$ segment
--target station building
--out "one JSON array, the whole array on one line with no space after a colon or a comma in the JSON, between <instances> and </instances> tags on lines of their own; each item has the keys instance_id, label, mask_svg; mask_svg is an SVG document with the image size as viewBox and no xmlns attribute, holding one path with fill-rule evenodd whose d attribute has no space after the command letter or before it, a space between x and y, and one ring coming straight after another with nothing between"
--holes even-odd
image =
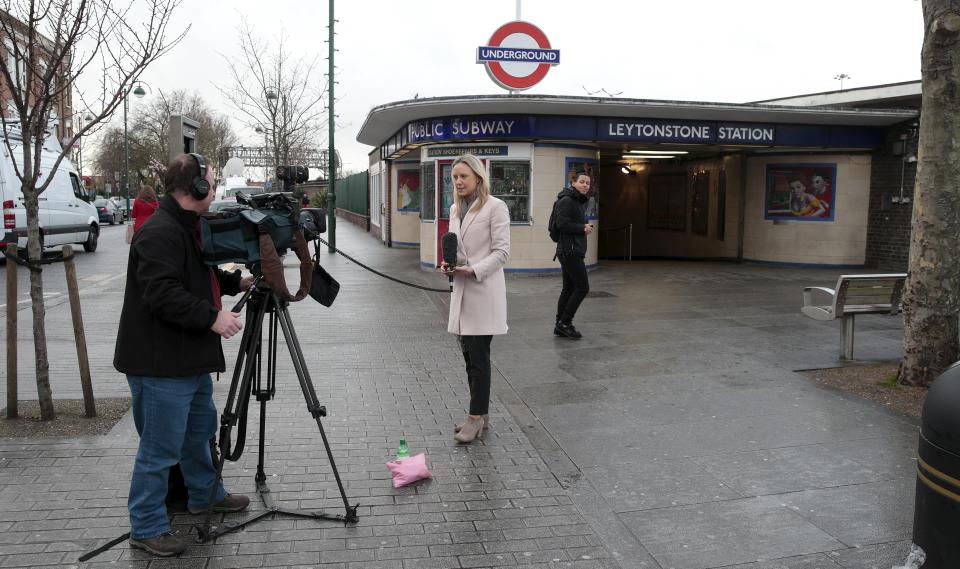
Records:
<instances>
[{"instance_id":1,"label":"station building","mask_svg":"<svg viewBox=\"0 0 960 569\"><path fill-rule=\"evenodd\" d=\"M600 259L674 258L747 261L799 266L904 268L910 227L889 230L890 216L909 220L913 182L916 125L919 109L919 81L740 104L538 95L502 95L426 98L384 104L369 111L357 140L375 148L369 155L370 228L387 246L418 248L422 267L435 268L453 199L450 171L454 158L469 151L482 159L488 170L493 195L507 202L512 220L511 258L506 270L517 272L559 271L546 226L556 195L581 169L590 172L593 182L588 212L597 230L590 236L586 265L595 266Z\"/></svg>"}]
</instances>

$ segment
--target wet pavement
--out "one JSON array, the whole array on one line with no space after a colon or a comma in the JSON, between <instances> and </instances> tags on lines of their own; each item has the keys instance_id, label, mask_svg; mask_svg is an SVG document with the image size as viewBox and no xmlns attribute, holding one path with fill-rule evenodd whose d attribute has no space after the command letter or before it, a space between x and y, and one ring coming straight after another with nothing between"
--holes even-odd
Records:
<instances>
[{"instance_id":1,"label":"wet pavement","mask_svg":"<svg viewBox=\"0 0 960 569\"><path fill-rule=\"evenodd\" d=\"M696 262L605 262L590 275L592 292L574 321L585 337L575 342L551 335L560 276L508 275L510 334L493 340L493 428L480 445L457 446L452 438L452 424L462 418L468 398L461 357L454 338L445 332L446 295L399 286L325 252L324 264L343 287L329 310L308 299L289 308L319 398L330 412L323 421L351 503L361 503L356 526L280 517L192 548L177 560L155 560L122 544L83 565L77 555L127 531L126 496L136 439L129 415L106 437L0 441L0 567L234 567L441 568L511 566L584 569L600 568L887 569L906 556L912 524L916 422L880 406L815 384L794 370L838 366L839 324L806 319L798 310L804 285L833 286L840 271ZM265 468L271 488L284 507L343 511L326 455L283 346L276 399L267 404ZM105 234L101 251L78 262L96 396L127 396L126 382L111 364L124 280L122 232L113 244ZM341 219L337 246L376 269L429 286L446 288L446 278L418 270L417 252L388 248ZM54 299L48 307L54 397L80 397L67 304ZM902 328L899 316L858 318L856 356L866 360L894 359L900 356ZM414 452L425 451L434 480L393 490L385 466L402 436ZM253 494L259 408L251 407L245 454L224 471L229 489ZM20 310L21 399L34 396L29 312ZM197 518L177 514L175 526L186 533ZM230 378L224 375L217 387L218 406L225 400ZM224 342L229 368L235 359L238 340Z\"/></svg>"}]
</instances>

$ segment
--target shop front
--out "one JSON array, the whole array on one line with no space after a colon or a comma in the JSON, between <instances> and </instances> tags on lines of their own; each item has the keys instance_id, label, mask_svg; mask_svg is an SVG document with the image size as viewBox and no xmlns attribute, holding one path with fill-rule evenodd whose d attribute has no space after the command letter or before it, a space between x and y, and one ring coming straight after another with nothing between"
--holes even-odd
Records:
<instances>
[{"instance_id":1,"label":"shop front","mask_svg":"<svg viewBox=\"0 0 960 569\"><path fill-rule=\"evenodd\" d=\"M476 154L487 167L492 194L507 203L512 222L510 272L547 272L559 270L546 226L557 193L571 182L577 171L588 171L593 181L588 213L597 230L590 237L586 264L595 267L599 259L660 257L749 260L774 263L829 266L863 265L871 171L871 153L884 144L887 127L913 118L912 111L820 109L563 97L510 95L504 96L425 99L395 103L372 109L357 140L377 147L371 160L371 205L382 195L382 234L385 245L419 248L421 266L432 269L438 263L440 237L446 232L453 196L449 172L454 158L465 153Z\"/></svg>"}]
</instances>

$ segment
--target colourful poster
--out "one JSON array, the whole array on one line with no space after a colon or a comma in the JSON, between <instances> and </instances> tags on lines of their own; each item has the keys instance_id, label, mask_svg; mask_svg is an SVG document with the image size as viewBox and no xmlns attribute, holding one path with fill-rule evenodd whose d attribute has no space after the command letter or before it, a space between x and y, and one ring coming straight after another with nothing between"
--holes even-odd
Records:
<instances>
[{"instance_id":1,"label":"colourful poster","mask_svg":"<svg viewBox=\"0 0 960 569\"><path fill-rule=\"evenodd\" d=\"M572 187L577 177L577 172L585 172L591 177L591 183L586 211L588 219L598 219L599 171L598 160L592 158L566 157L565 162L565 181L566 187Z\"/></svg>"},{"instance_id":2,"label":"colourful poster","mask_svg":"<svg viewBox=\"0 0 960 569\"><path fill-rule=\"evenodd\" d=\"M420 174L419 170L412 169L410 170L398 170L397 175L397 186L398 190L397 205L399 211L420 212L421 195L420 188Z\"/></svg>"},{"instance_id":3,"label":"colourful poster","mask_svg":"<svg viewBox=\"0 0 960 569\"><path fill-rule=\"evenodd\" d=\"M766 169L765 220L834 221L836 198L836 163L828 164L767 164Z\"/></svg>"}]
</instances>

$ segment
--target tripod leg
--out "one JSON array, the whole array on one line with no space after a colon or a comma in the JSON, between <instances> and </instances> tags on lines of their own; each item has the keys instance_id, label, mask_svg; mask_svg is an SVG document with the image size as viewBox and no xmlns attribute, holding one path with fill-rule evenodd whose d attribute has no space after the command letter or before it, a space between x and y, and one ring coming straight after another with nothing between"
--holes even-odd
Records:
<instances>
[{"instance_id":1,"label":"tripod leg","mask_svg":"<svg viewBox=\"0 0 960 569\"><path fill-rule=\"evenodd\" d=\"M267 402L275 396L276 368L277 361L276 354L277 322L275 312L271 306L268 330L267 365L267 384L265 390L261 384L259 378L252 392L260 403L260 411L257 471L255 477L257 491L267 509L273 510L275 507L270 490L266 483L266 478L264 466L265 458L265 448L266 436L265 431ZM273 301L271 296L269 302Z\"/></svg>"},{"instance_id":2,"label":"tripod leg","mask_svg":"<svg viewBox=\"0 0 960 569\"><path fill-rule=\"evenodd\" d=\"M277 305L276 313L301 386L308 409L316 422L345 508L347 521L357 522L357 506L350 506L346 494L333 454L321 421L321 417L326 416L326 409L320 404L306 365L304 357L286 305L278 302L274 294L274 300Z\"/></svg>"},{"instance_id":3,"label":"tripod leg","mask_svg":"<svg viewBox=\"0 0 960 569\"><path fill-rule=\"evenodd\" d=\"M217 475L211 488L208 503L211 507L207 509L202 524L195 526L198 532L198 541L205 542L212 536L210 519L212 512L212 505L215 500L218 486L217 482L221 480L224 466L227 460L238 460L242 452L243 442L238 439L236 446L231 453L231 432L239 416L245 416L251 390L250 386L254 375L258 368L261 346L261 333L263 320L267 309L267 296L259 295L247 304L247 326L244 330L241 340L238 358L231 381L228 397L222 412L219 436L219 457L211 443L211 458Z\"/></svg>"}]
</instances>

